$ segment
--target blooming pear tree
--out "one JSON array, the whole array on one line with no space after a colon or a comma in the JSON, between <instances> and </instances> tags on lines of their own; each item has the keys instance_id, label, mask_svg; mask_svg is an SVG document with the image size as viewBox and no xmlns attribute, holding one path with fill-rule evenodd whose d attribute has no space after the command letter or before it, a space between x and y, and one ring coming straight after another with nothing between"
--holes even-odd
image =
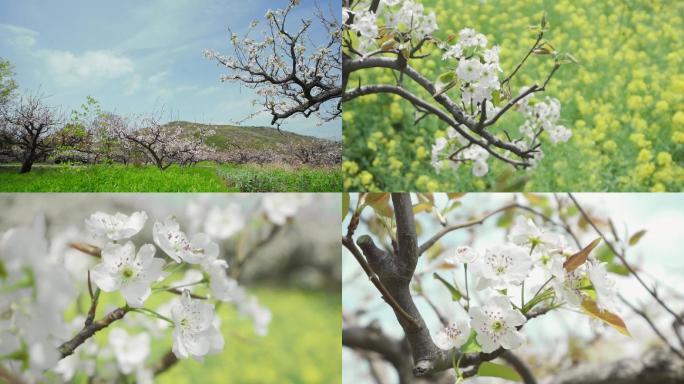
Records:
<instances>
[{"instance_id":1,"label":"blooming pear tree","mask_svg":"<svg viewBox=\"0 0 684 384\"><path fill-rule=\"evenodd\" d=\"M447 128L447 135L436 139L431 149L433 167L438 173L449 167L456 169L462 164L470 165L472 174L480 178L489 172L488 160L492 158L522 169L533 167L543 156L541 137L545 131L552 144L566 142L573 133L561 124L560 103L553 97L535 98L535 94L544 92L551 79L563 64L577 62L570 54L559 52L544 38L549 26L544 16L538 26L532 26L537 38L515 68L502 68L499 60L500 46L490 45L486 36L467 26L455 34L445 30L449 37L440 38L435 12L426 10L417 0L345 0L343 10L343 39L344 102L368 95L392 94L410 102L416 111L414 125L427 116L436 116ZM553 57L548 74L540 82L518 89L511 89L511 83L525 63L535 54ZM448 70L435 78L429 78L411 65L438 52ZM376 69L389 69L394 73L395 84L363 84L352 77L356 73ZM492 128L501 117L514 110L524 117L518 133L506 132L495 132Z\"/></svg>"},{"instance_id":2,"label":"blooming pear tree","mask_svg":"<svg viewBox=\"0 0 684 384\"><path fill-rule=\"evenodd\" d=\"M254 90L258 98L252 103L261 109L247 119L265 111L272 116L271 124L280 127L282 121L298 115L308 117L314 115L325 121L329 121L340 116L341 110L339 102L342 94L341 81L340 35L341 31L338 15L339 9L330 8L329 12L325 12L319 7L315 15L316 20L304 19L296 26L290 23L300 0L289 0L289 4L283 9L269 10L264 14L265 26L261 28L262 21L253 20L243 37L229 30L232 52L225 54L212 50L205 50L204 54L207 59L214 60L221 66L226 68L229 72L221 76L221 82L232 82ZM312 31L315 27L323 29L323 33Z\"/></svg>"},{"instance_id":3,"label":"blooming pear tree","mask_svg":"<svg viewBox=\"0 0 684 384\"><path fill-rule=\"evenodd\" d=\"M631 278L642 288L674 319L673 326L679 333L684 324L676 306L662 298L651 285L644 283L640 272L623 257L628 248L636 244L646 231L637 231L626 239L618 235L610 218L593 213L578 203L572 194L567 198L556 197L555 206L549 197L534 195L514 197L512 202L461 222L451 222L450 213L459 209L462 194L449 194L445 203L431 194L383 193L362 193L353 201L344 199L343 214L349 216L341 241L392 310L405 336L400 341L388 336L376 322L360 325L360 318L367 315L363 306L357 314L344 312L343 345L365 356L374 353L395 368L400 383L410 383L422 378L442 383L455 378L457 383L474 376L496 376L536 384L535 372L517 355L527 342L529 332L535 330L534 319L553 311L567 310L584 314L587 323L599 332L614 332L621 337L631 337L628 326L622 317L628 308L647 316L616 289L616 278ZM505 240L478 247L471 245L480 234L478 227L494 219L506 233ZM682 349L663 336L650 318L649 323L668 348L665 352L676 359L682 356ZM468 231L467 242L454 248L445 248L440 241L456 233ZM416 303L424 300L442 325L430 325ZM451 297L450 303L436 301L434 292L426 289L429 279ZM500 357L506 364L492 362ZM436 231L425 233L426 229L436 227ZM357 236L359 230L368 231Z\"/></svg>"},{"instance_id":4,"label":"blooming pear tree","mask_svg":"<svg viewBox=\"0 0 684 384\"><path fill-rule=\"evenodd\" d=\"M307 204L308 197L284 195L265 195L249 213L234 203L222 205L201 200L191 202L187 207L187 226L173 216L155 218L153 223L146 212L94 212L85 219L85 232L48 236L45 219L38 216L32 225L8 230L0 239L0 377L11 382L36 382L48 378L70 381L77 375L84 375L92 382L134 381L149 384L158 375L187 359L199 360L230 347L221 333L222 317L228 316L218 308L230 304L238 315L252 321L256 336L267 336L272 315L241 283L240 273L245 264L291 222L301 207ZM158 362L150 361L152 344L171 346ZM220 245L235 237L240 237L238 257ZM105 342L94 337L105 329L109 331ZM152 234L150 242L145 241L148 232Z\"/></svg>"},{"instance_id":5,"label":"blooming pear tree","mask_svg":"<svg viewBox=\"0 0 684 384\"><path fill-rule=\"evenodd\" d=\"M30 173L34 163L49 156L56 148L52 136L62 124L62 118L58 110L45 104L39 95L25 95L5 105L0 108L0 119L2 123L0 127L0 141L4 141L2 147L9 147L12 154L22 163L19 173Z\"/></svg>"},{"instance_id":6,"label":"blooming pear tree","mask_svg":"<svg viewBox=\"0 0 684 384\"><path fill-rule=\"evenodd\" d=\"M179 125L169 124L162 124L156 117L128 118L112 114L104 114L98 122L102 126L107 130L108 136L118 140L122 148L129 151L133 148L142 151L159 170L165 170L173 164L187 165L196 163L209 157L211 150L206 143L206 139L216 132L203 126L199 126L195 131L189 132Z\"/></svg>"}]
</instances>

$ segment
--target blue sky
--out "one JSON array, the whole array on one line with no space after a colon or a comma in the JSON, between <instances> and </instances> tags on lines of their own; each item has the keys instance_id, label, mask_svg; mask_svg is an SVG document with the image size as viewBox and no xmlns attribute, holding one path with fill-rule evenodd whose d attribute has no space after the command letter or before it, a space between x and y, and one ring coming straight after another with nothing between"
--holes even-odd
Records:
<instances>
[{"instance_id":1,"label":"blue sky","mask_svg":"<svg viewBox=\"0 0 684 384\"><path fill-rule=\"evenodd\" d=\"M246 118L256 108L251 105L252 91L232 83L220 83L219 77L223 72L215 63L204 58L202 52L205 48L229 53L227 27L239 33L247 28L252 19L262 19L268 8L280 8L288 3L284 0L202 0L153 0L145 1L123 0L113 2L78 0L47 1L31 0L1 0L0 5L0 56L11 61L15 67L16 79L22 91L38 91L48 96L47 102L70 110L84 102L87 95L95 97L105 109L124 114L134 114L164 111L167 120L186 120L207 123L228 123ZM341 137L341 120L322 124L319 120L299 118L282 125L281 129L309 135L337 138ZM315 7L314 0L303 0L294 15L298 19L312 17ZM270 117L263 115L247 121L244 125L269 125ZM330 0L333 9L341 9L340 0ZM329 0L321 0L321 4L327 8Z\"/></svg>"}]
</instances>

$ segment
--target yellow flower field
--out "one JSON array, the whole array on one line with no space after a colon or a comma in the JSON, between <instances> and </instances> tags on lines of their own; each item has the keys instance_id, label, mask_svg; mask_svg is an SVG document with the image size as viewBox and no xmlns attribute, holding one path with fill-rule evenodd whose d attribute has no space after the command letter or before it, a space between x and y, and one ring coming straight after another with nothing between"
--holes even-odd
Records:
<instances>
[{"instance_id":1,"label":"yellow flower field","mask_svg":"<svg viewBox=\"0 0 684 384\"><path fill-rule=\"evenodd\" d=\"M539 98L548 95L561 101L561 123L574 132L569 142L552 145L546 137L542 138L544 157L535 169L519 170L494 159L489 160L490 172L483 178L472 177L469 166L454 171L447 168L438 175L430 163L431 147L437 138L446 135L447 126L432 115L414 124L414 106L399 97L385 94L364 96L345 103L343 117L345 190L516 190L539 191L684 191L684 15L684 0L583 0L561 1L523 0L423 0L426 11L435 10L439 29L434 35L444 40L467 26L487 35L490 45L500 45L501 66L506 75L512 70L534 43L536 36L528 27L537 24L546 11L551 30L545 36L557 50L571 53L581 65L563 65ZM531 57L512 82L511 89L543 82L554 63L552 58L540 55ZM422 52L430 54L426 59L411 59L408 64L433 81L454 64L442 60L440 50L431 45ZM372 69L354 72L350 77L349 86L376 84L397 84L391 70ZM509 113L488 130L503 138L505 131L517 134L521 119ZM403 85L426 100L433 100L430 95L404 79Z\"/></svg>"}]
</instances>

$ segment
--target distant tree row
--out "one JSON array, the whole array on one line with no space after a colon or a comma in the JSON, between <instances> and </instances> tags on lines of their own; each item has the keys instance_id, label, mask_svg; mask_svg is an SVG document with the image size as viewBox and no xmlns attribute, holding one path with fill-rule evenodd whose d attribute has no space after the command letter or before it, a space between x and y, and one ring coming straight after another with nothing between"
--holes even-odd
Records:
<instances>
[{"instance_id":1,"label":"distant tree row","mask_svg":"<svg viewBox=\"0 0 684 384\"><path fill-rule=\"evenodd\" d=\"M17 95L17 86L13 79L12 67L8 61L0 60L0 163L21 162L20 173L30 172L34 164L39 162L96 164L101 163L152 164L163 171L173 164L187 166L205 160L236 163L256 163L260 164L278 162L293 164L322 165L332 165L341 163L341 144L325 140L312 140L286 144L278 152L236 147L229 150L219 150L207 144L207 139L216 133L202 124L190 130L174 123L162 124L158 116L123 116L103 111L97 101L90 97L79 109L67 114L58 108L46 104L42 96L35 94Z\"/></svg>"}]
</instances>

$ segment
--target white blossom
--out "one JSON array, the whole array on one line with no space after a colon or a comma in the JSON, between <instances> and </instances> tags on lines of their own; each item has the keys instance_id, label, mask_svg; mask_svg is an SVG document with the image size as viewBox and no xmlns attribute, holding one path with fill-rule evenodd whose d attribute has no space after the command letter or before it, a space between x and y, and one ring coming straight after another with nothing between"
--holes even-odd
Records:
<instances>
[{"instance_id":1,"label":"white blossom","mask_svg":"<svg viewBox=\"0 0 684 384\"><path fill-rule=\"evenodd\" d=\"M282 225L286 223L287 219L292 217L297 213L301 206L305 205L309 201L309 197L296 194L278 193L265 195L262 200L262 208L267 217L273 224Z\"/></svg>"},{"instance_id":2,"label":"white blossom","mask_svg":"<svg viewBox=\"0 0 684 384\"><path fill-rule=\"evenodd\" d=\"M142 333L135 335L130 335L123 329L119 327L112 329L109 333L109 343L113 350L118 366L123 374L130 374L137 368L143 365L150 352L150 337L148 333Z\"/></svg>"},{"instance_id":3,"label":"white blossom","mask_svg":"<svg viewBox=\"0 0 684 384\"><path fill-rule=\"evenodd\" d=\"M151 293L150 285L163 275L162 269L164 265L164 260L160 258L155 258L155 249L153 245L147 243L141 247L136 256L134 244L130 241L123 245L107 243L102 250L102 262L91 269L92 279L99 288L106 292L120 291L129 306L134 307L141 307Z\"/></svg>"},{"instance_id":4,"label":"white blossom","mask_svg":"<svg viewBox=\"0 0 684 384\"><path fill-rule=\"evenodd\" d=\"M214 324L214 306L197 299L192 299L187 290L184 290L180 300L171 310L171 314L175 325L173 333L173 343L172 352L179 358L185 358L192 357L200 361L204 355L220 352L223 348L224 344L224 340L223 336L219 330Z\"/></svg>"},{"instance_id":5,"label":"white blossom","mask_svg":"<svg viewBox=\"0 0 684 384\"><path fill-rule=\"evenodd\" d=\"M509 299L505 296L500 295L490 298L485 305L478 307L471 307L469 313L471 320L470 325L477 332L476 340L481 346L483 352L490 353L501 347L508 349L515 349L521 346L525 341L525 336L518 331L516 327L521 326L526 322L526 318L520 311L513 309Z\"/></svg>"},{"instance_id":6,"label":"white blossom","mask_svg":"<svg viewBox=\"0 0 684 384\"><path fill-rule=\"evenodd\" d=\"M469 339L471 331L468 321L464 320L459 320L449 324L438 332L435 339L435 343L439 348L447 350L460 347Z\"/></svg>"},{"instance_id":7,"label":"white blossom","mask_svg":"<svg viewBox=\"0 0 684 384\"><path fill-rule=\"evenodd\" d=\"M470 247L466 246L460 246L456 248L456 249L454 254L455 258L458 262L466 264L467 263L472 263L476 261L479 257L479 253L475 250Z\"/></svg>"},{"instance_id":8,"label":"white blossom","mask_svg":"<svg viewBox=\"0 0 684 384\"><path fill-rule=\"evenodd\" d=\"M208 264L212 262L217 258L219 250L217 244L211 241L210 237L203 233L196 233L190 240L185 233L181 231L178 223L174 217L169 217L162 222L155 222L153 229L153 238L155 243L168 255L175 261L179 262L183 261L192 264Z\"/></svg>"},{"instance_id":9,"label":"white blossom","mask_svg":"<svg viewBox=\"0 0 684 384\"><path fill-rule=\"evenodd\" d=\"M204 228L206 233L213 238L226 239L243 229L245 225L245 218L240 208L237 204L228 204L225 208L213 207L207 215Z\"/></svg>"},{"instance_id":10,"label":"white blossom","mask_svg":"<svg viewBox=\"0 0 684 384\"><path fill-rule=\"evenodd\" d=\"M530 270L532 263L531 258L524 248L510 244L505 245L495 245L486 249L483 258L474 264L478 280L475 286L479 289L491 287L497 289L501 289L506 288L509 284L518 285L526 278Z\"/></svg>"},{"instance_id":11,"label":"white blossom","mask_svg":"<svg viewBox=\"0 0 684 384\"><path fill-rule=\"evenodd\" d=\"M111 215L101 212L96 212L86 219L86 227L94 236L106 237L114 241L127 239L135 235L143 228L148 217L144 211L133 212L130 216L120 213Z\"/></svg>"},{"instance_id":12,"label":"white blossom","mask_svg":"<svg viewBox=\"0 0 684 384\"><path fill-rule=\"evenodd\" d=\"M617 291L615 287L615 281L608 276L607 265L605 262L598 262L594 260L587 262L587 276L596 292L596 300L598 308L602 310L616 311Z\"/></svg>"}]
</instances>

